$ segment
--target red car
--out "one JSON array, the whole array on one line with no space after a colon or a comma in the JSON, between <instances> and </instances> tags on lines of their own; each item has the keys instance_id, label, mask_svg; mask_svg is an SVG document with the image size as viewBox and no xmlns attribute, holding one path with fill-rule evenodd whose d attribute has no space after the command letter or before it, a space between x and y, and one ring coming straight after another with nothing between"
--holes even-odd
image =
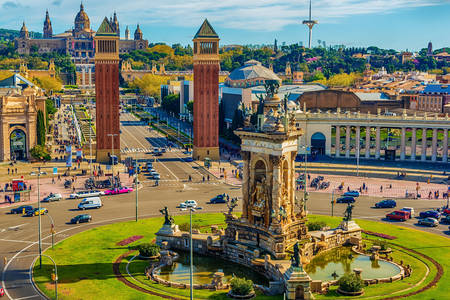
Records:
<instances>
[{"instance_id":1,"label":"red car","mask_svg":"<svg viewBox=\"0 0 450 300\"><path fill-rule=\"evenodd\" d=\"M450 208L447 208L443 210L443 214L446 215L450 215Z\"/></svg>"},{"instance_id":2,"label":"red car","mask_svg":"<svg viewBox=\"0 0 450 300\"><path fill-rule=\"evenodd\" d=\"M410 218L410 213L406 211L395 211L386 215L386 218L390 220L405 221Z\"/></svg>"},{"instance_id":3,"label":"red car","mask_svg":"<svg viewBox=\"0 0 450 300\"><path fill-rule=\"evenodd\" d=\"M121 188L116 188L104 191L105 195L112 195L119 194L128 193L133 191L133 188L123 187L119 187Z\"/></svg>"},{"instance_id":4,"label":"red car","mask_svg":"<svg viewBox=\"0 0 450 300\"><path fill-rule=\"evenodd\" d=\"M0 287L0 297L3 297L5 294L5 292L3 288L2 287L1 285Z\"/></svg>"}]
</instances>

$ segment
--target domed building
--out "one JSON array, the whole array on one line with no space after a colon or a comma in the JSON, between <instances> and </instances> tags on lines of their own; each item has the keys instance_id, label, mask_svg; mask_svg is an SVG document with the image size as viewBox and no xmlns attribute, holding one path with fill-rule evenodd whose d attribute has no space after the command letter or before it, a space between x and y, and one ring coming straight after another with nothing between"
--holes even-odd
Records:
<instances>
[{"instance_id":1,"label":"domed building","mask_svg":"<svg viewBox=\"0 0 450 300\"><path fill-rule=\"evenodd\" d=\"M95 52L93 40L95 35L95 31L91 29L91 24L90 19L82 3L80 9L75 16L73 29L67 30L63 33L53 34L51 21L49 11L46 12L43 24L43 38L36 39L31 37L24 22L21 30L20 35L15 41L15 47L19 54L30 54L32 48L37 49L39 53L59 52L71 55L75 64L92 64ZM120 53L127 53L139 49L144 49L148 47L148 41L143 39L143 33L138 24L135 34L135 39L131 40L126 38L119 40L119 49ZM115 12L114 17L109 20L113 29L116 31L120 38L120 30L118 18Z\"/></svg>"},{"instance_id":2,"label":"domed building","mask_svg":"<svg viewBox=\"0 0 450 300\"><path fill-rule=\"evenodd\" d=\"M230 87L235 87L246 88L260 85L264 85L266 80L277 80L280 84L282 80L271 70L263 66L259 61L254 60L250 60L245 62L243 66L232 71L226 80L226 85Z\"/></svg>"}]
</instances>

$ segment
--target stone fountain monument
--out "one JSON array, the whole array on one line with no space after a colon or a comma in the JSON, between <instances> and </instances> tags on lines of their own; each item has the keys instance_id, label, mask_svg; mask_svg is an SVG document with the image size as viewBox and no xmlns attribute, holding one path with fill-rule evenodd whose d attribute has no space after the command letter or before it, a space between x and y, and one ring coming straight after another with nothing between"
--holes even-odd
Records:
<instances>
[{"instance_id":1,"label":"stone fountain monument","mask_svg":"<svg viewBox=\"0 0 450 300\"><path fill-rule=\"evenodd\" d=\"M306 215L303 205L296 204L295 191L295 159L298 147L298 140L302 133L300 129L295 126L293 115L289 113L286 98L283 104L277 94L278 82L267 81L266 88L267 95L265 99L261 99L257 128L247 126L234 132L242 139L241 150L241 155L243 159L243 183L242 187L243 201L242 206L243 212L241 218L227 218L227 224L226 235L228 242L236 242L246 245L251 245L273 255L277 259L284 259L286 255L286 249L290 248L299 240L306 238L307 230L305 225Z\"/></svg>"}]
</instances>

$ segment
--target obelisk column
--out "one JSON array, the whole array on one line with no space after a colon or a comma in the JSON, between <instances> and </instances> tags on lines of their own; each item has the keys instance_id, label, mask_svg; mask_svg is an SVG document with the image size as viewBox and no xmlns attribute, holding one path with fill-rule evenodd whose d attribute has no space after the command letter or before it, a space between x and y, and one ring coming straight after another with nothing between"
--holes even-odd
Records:
<instances>
[{"instance_id":1,"label":"obelisk column","mask_svg":"<svg viewBox=\"0 0 450 300\"><path fill-rule=\"evenodd\" d=\"M416 147L417 149L416 143L417 139L416 134L416 128L412 128L411 146L411 160L414 161L416 160Z\"/></svg>"},{"instance_id":2,"label":"obelisk column","mask_svg":"<svg viewBox=\"0 0 450 300\"><path fill-rule=\"evenodd\" d=\"M448 129L444 129L443 147L443 156L442 158L443 162L447 162L448 160Z\"/></svg>"},{"instance_id":3,"label":"obelisk column","mask_svg":"<svg viewBox=\"0 0 450 300\"><path fill-rule=\"evenodd\" d=\"M424 161L426 160L427 150L427 128L422 128L422 147L421 160Z\"/></svg>"},{"instance_id":4,"label":"obelisk column","mask_svg":"<svg viewBox=\"0 0 450 300\"><path fill-rule=\"evenodd\" d=\"M370 138L371 130L370 132L371 127L370 126L366 126L366 132L365 149L365 158L370 158Z\"/></svg>"},{"instance_id":5,"label":"obelisk column","mask_svg":"<svg viewBox=\"0 0 450 300\"><path fill-rule=\"evenodd\" d=\"M340 157L340 136L341 130L340 126L336 126L336 138L335 147L336 151L335 155L337 159L338 158Z\"/></svg>"},{"instance_id":6,"label":"obelisk column","mask_svg":"<svg viewBox=\"0 0 450 300\"><path fill-rule=\"evenodd\" d=\"M406 128L402 127L404 128L401 128L401 143L400 152L401 150L400 156L400 160L405 160L405 147L406 141L405 143L406 133Z\"/></svg>"},{"instance_id":7,"label":"obelisk column","mask_svg":"<svg viewBox=\"0 0 450 300\"><path fill-rule=\"evenodd\" d=\"M351 128L348 124L346 127L346 146L345 146L346 148L345 157L348 158L350 157L350 142L351 130L350 130Z\"/></svg>"},{"instance_id":8,"label":"obelisk column","mask_svg":"<svg viewBox=\"0 0 450 300\"><path fill-rule=\"evenodd\" d=\"M432 143L432 161L435 162L437 157L437 128L433 128Z\"/></svg>"},{"instance_id":9,"label":"obelisk column","mask_svg":"<svg viewBox=\"0 0 450 300\"><path fill-rule=\"evenodd\" d=\"M380 135L380 126L377 126L376 129L376 147L375 158L378 159L380 158L380 141L381 143L380 138L381 140Z\"/></svg>"}]
</instances>

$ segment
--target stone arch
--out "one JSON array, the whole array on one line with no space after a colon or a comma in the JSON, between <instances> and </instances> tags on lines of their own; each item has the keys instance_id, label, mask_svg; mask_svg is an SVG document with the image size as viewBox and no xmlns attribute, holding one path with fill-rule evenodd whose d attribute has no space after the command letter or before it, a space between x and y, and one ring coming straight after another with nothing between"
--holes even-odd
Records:
<instances>
[{"instance_id":1,"label":"stone arch","mask_svg":"<svg viewBox=\"0 0 450 300\"><path fill-rule=\"evenodd\" d=\"M13 160L15 159L20 160L26 160L28 157L28 138L26 128L23 126L15 126L10 128L9 132L8 139L10 154L10 159Z\"/></svg>"},{"instance_id":2,"label":"stone arch","mask_svg":"<svg viewBox=\"0 0 450 300\"><path fill-rule=\"evenodd\" d=\"M326 135L319 131L316 131L311 137L311 154L317 153L319 155L325 155L326 151Z\"/></svg>"},{"instance_id":3,"label":"stone arch","mask_svg":"<svg viewBox=\"0 0 450 300\"><path fill-rule=\"evenodd\" d=\"M267 178L267 164L264 159L261 159L259 158L255 160L253 166L255 177L255 181L259 181L260 180L264 177L266 180Z\"/></svg>"},{"instance_id":4,"label":"stone arch","mask_svg":"<svg viewBox=\"0 0 450 300\"><path fill-rule=\"evenodd\" d=\"M300 284L300 285L297 286L295 290L295 299L304 299L304 286Z\"/></svg>"}]
</instances>

